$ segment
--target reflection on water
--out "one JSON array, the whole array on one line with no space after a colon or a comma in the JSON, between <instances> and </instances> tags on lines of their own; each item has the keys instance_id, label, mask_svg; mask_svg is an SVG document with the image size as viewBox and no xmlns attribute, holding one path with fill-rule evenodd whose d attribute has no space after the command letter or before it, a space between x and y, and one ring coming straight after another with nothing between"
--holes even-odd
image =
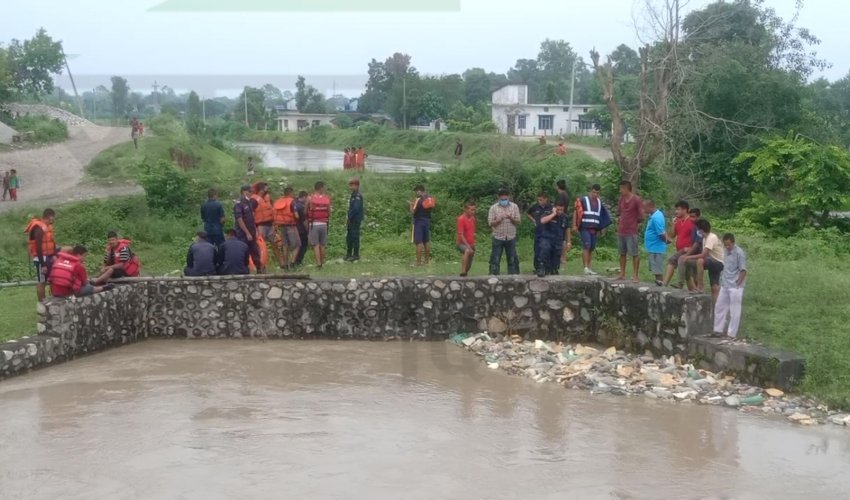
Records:
<instances>
[{"instance_id":1,"label":"reflection on water","mask_svg":"<svg viewBox=\"0 0 850 500\"><path fill-rule=\"evenodd\" d=\"M327 171L342 170L343 160L343 152L334 150L309 148L300 146L252 143L237 143L238 147L261 158L264 166L297 171ZM438 171L442 168L440 164L425 161L401 159L378 156L369 154L366 164L366 170L385 173L412 173L417 171L424 171L429 172Z\"/></svg>"},{"instance_id":2,"label":"reflection on water","mask_svg":"<svg viewBox=\"0 0 850 500\"><path fill-rule=\"evenodd\" d=\"M595 396L492 371L463 350L443 343L280 342L153 340L71 362L0 383L0 498L706 498L849 498L850 438L844 430L828 428L794 428L781 421L744 415L726 409L612 396Z\"/></svg>"}]
</instances>

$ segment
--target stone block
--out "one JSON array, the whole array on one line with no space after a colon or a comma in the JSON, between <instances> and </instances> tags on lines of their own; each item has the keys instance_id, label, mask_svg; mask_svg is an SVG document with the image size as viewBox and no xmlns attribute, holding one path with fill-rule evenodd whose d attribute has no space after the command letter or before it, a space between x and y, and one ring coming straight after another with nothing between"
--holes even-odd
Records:
<instances>
[{"instance_id":1,"label":"stone block","mask_svg":"<svg viewBox=\"0 0 850 500\"><path fill-rule=\"evenodd\" d=\"M790 352L762 346L733 342L727 342L720 338L703 336L689 338L688 353L697 362L699 366L712 371L722 371L736 376L744 382L765 387L775 387L786 390L791 389L802 380L805 372L805 359L800 355Z\"/></svg>"}]
</instances>

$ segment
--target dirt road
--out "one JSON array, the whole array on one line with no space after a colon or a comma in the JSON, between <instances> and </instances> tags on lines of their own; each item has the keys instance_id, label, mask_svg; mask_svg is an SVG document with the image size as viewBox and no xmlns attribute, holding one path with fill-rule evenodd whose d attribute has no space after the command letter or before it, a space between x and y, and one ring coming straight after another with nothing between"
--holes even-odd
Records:
<instances>
[{"instance_id":1,"label":"dirt road","mask_svg":"<svg viewBox=\"0 0 850 500\"><path fill-rule=\"evenodd\" d=\"M125 184L110 186L83 183L84 169L98 153L114 145L131 140L129 128L103 127L87 123L79 125L69 125L69 139L62 143L39 148L0 153L0 171L16 169L22 181L22 186L18 194L18 202L0 202L0 212L33 206L44 207L50 204L58 204L81 200L142 192L141 187Z\"/></svg>"},{"instance_id":2,"label":"dirt road","mask_svg":"<svg viewBox=\"0 0 850 500\"><path fill-rule=\"evenodd\" d=\"M613 160L612 152L609 149L590 146L581 144L577 144L567 141L565 143L568 150L575 150L584 152L592 158L599 161ZM515 136L518 140L533 141L537 141L540 139L535 136ZM557 139L549 136L547 144L551 145L553 149L557 144Z\"/></svg>"}]
</instances>

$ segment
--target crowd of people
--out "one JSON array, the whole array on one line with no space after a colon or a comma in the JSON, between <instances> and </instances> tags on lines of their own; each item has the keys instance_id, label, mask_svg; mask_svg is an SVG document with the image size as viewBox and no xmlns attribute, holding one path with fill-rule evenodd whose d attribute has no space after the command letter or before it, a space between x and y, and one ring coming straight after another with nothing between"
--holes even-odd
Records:
<instances>
[{"instance_id":1,"label":"crowd of people","mask_svg":"<svg viewBox=\"0 0 850 500\"><path fill-rule=\"evenodd\" d=\"M356 147L344 148L343 159L343 170L349 170L361 171L365 170L365 163L368 156L365 151L364 146Z\"/></svg>"},{"instance_id":2,"label":"crowd of people","mask_svg":"<svg viewBox=\"0 0 850 500\"><path fill-rule=\"evenodd\" d=\"M208 190L208 199L199 209L205 230L197 232L186 256L185 276L265 274L269 267L269 248L280 270L291 271L302 265L308 248L312 248L315 265L320 269L326 262L332 201L323 182L316 182L311 193L286 187L279 198L273 200L267 182L243 185L233 208L233 229L225 229L226 213L215 189ZM673 286L702 294L706 272L715 309L715 332L736 338L740 320L743 291L747 273L747 258L730 232L718 237L700 211L684 201L677 202L669 228L665 215L652 199L643 200L634 193L630 181L622 181L616 214L619 269L617 280L624 281L631 261L631 282L639 282L640 259L639 228L646 218L643 245L648 258L649 269L657 286ZM524 214L534 227L533 270L538 277L559 275L573 244L573 234L579 238L584 275L597 275L592 266L598 238L615 222L600 194L602 186L592 185L586 194L571 200L564 180L556 182L554 200L544 190ZM32 219L26 229L30 252L38 278L38 299L45 297L45 283L51 283L54 296L86 295L103 290L110 279L138 276L142 265L131 249L131 242L110 231L101 272L96 279L88 280L83 262L87 249L80 245L58 248L53 239L54 210L46 209L41 219ZM519 274L518 231L524 217L508 190L501 189L486 215L491 237L489 274L499 275L504 255L508 274ZM409 202L417 266L429 265L431 257L431 218L437 202L421 184L414 188L415 197ZM364 199L360 191L360 180L355 177L347 181L350 192L346 214L346 262L360 260L360 234L364 216ZM460 276L468 276L476 253L476 201L467 201L456 221L456 245L461 257ZM667 257L667 245L674 244L675 252Z\"/></svg>"}]
</instances>

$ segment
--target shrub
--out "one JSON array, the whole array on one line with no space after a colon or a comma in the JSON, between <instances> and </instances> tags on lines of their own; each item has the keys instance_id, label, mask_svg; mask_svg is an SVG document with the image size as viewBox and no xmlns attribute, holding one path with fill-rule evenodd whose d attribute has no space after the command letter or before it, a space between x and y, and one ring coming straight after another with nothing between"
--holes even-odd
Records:
<instances>
[{"instance_id":1,"label":"shrub","mask_svg":"<svg viewBox=\"0 0 850 500\"><path fill-rule=\"evenodd\" d=\"M32 141L38 143L50 143L63 141L68 138L68 129L66 124L57 119L52 119L43 115L31 115L19 118L14 121L14 126L19 133L31 133Z\"/></svg>"},{"instance_id":2,"label":"shrub","mask_svg":"<svg viewBox=\"0 0 850 500\"><path fill-rule=\"evenodd\" d=\"M165 211L184 210L187 206L190 189L190 180L186 173L179 170L166 160L159 160L151 164L144 164L140 181L145 191L148 206L154 209Z\"/></svg>"}]
</instances>

